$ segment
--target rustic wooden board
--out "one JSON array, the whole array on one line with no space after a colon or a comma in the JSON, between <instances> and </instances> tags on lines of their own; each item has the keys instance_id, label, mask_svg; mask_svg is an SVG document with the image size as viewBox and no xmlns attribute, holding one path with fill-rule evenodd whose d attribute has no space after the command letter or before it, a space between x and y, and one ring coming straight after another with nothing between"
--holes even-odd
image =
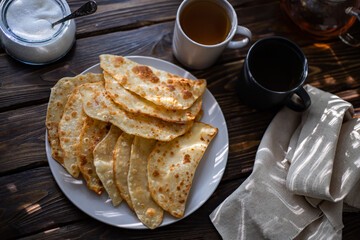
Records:
<instances>
[{"instance_id":1,"label":"rustic wooden board","mask_svg":"<svg viewBox=\"0 0 360 240\"><path fill-rule=\"evenodd\" d=\"M42 105L32 106L2 113L0 113L0 157L0 176L11 173L15 171L19 172L32 167L48 165L45 150L45 130L46 104Z\"/></svg>"},{"instance_id":2,"label":"rustic wooden board","mask_svg":"<svg viewBox=\"0 0 360 240\"><path fill-rule=\"evenodd\" d=\"M77 29L77 36L80 38L96 34L107 32L121 31L136 28L161 22L174 20L176 17L177 10L182 1L178 0L169 1L165 0L131 0L133 1L125 0L118 1L103 0L97 1L98 5L98 9L97 12L89 16L76 19ZM258 1L244 0L239 1L237 0L229 0L230 4L237 9L267 3L274 3L274 0L262 0ZM82 0L69 0L68 2L71 9L74 10L81 6L85 2ZM239 18L243 18L240 14Z\"/></svg>"},{"instance_id":3,"label":"rustic wooden board","mask_svg":"<svg viewBox=\"0 0 360 240\"><path fill-rule=\"evenodd\" d=\"M62 227L53 228L43 232L22 238L20 239L55 239L64 238L71 239L75 238L84 239L116 239L149 239L153 237L157 239L187 239L191 240L196 239L209 239L215 240L217 239L222 239L210 222L204 223L204 219L194 219L190 216L183 221L199 220L196 225L190 223L186 225L181 223L177 223L172 226L168 226L162 229L137 231L133 230L117 229L113 227L105 225L96 221L96 220L89 219ZM354 236L358 235L358 226L360 223L360 215L352 212L351 214L345 213L343 217L345 226L343 230L343 240L354 240ZM184 230L185 226L186 226L186 230Z\"/></svg>"},{"instance_id":4,"label":"rustic wooden board","mask_svg":"<svg viewBox=\"0 0 360 240\"><path fill-rule=\"evenodd\" d=\"M343 222L344 226L343 233L343 240L352 240L358 238L355 236L359 236L360 230L359 228L360 224L360 213L358 212L356 213L343 213Z\"/></svg>"},{"instance_id":5,"label":"rustic wooden board","mask_svg":"<svg viewBox=\"0 0 360 240\"><path fill-rule=\"evenodd\" d=\"M207 216L251 174L257 148L266 129L275 113L274 111L260 112L245 106L238 97L235 87L249 46L235 50L226 50L214 66L202 71L189 71L199 78L207 78L208 87L219 103L224 113L229 131L230 149L227 167L220 185L208 201L197 211L180 222L152 231L148 230L140 231L121 229L104 224L89 217L74 206L64 195L56 184L48 166L45 151L45 124L46 108L51 88L61 76L73 76L98 62L98 55L102 53L125 55L141 55L157 57L179 64L172 54L171 44L176 10L181 1L153 0L104 0L98 1L99 9L95 15L77 19L77 42L69 54L57 62L46 66L31 66L18 63L0 49L0 218L0 232L5 239L23 238L28 239L90 238L101 239L147 239L151 238L166 239L221 239ZM296 42L306 54L309 62L309 75L306 82L321 89L334 93L353 104L357 115L360 115L360 48L348 47L339 40L318 41L300 31L281 10L278 0L230 0L231 4L236 8L239 23L251 29L254 37L251 43L263 37L277 35L286 37ZM343 239L352 239L360 233L360 213L344 213ZM84 3L83 0L68 0L72 10Z\"/></svg>"},{"instance_id":6,"label":"rustic wooden board","mask_svg":"<svg viewBox=\"0 0 360 240\"><path fill-rule=\"evenodd\" d=\"M172 239L176 238L187 239L220 239L220 237L209 219L209 214L229 195L238 188L245 178L241 178L231 181L221 182L217 189L207 202L194 213L179 222L153 230L132 230L113 227L95 220L83 213L78 209L63 195L51 176L50 171L48 167L41 167L4 177L0 177L0 193L3 197L0 201L0 231L6 239L25 237L23 239L64 239L73 238L90 239L94 238L99 239L112 239L116 238L127 239L149 239L153 237L160 239ZM357 227L360 223L360 213L344 213L344 239L351 239L351 236L358 231Z\"/></svg>"},{"instance_id":7,"label":"rustic wooden board","mask_svg":"<svg viewBox=\"0 0 360 240\"><path fill-rule=\"evenodd\" d=\"M52 227L71 222L75 220L84 219L85 215L72 204L64 195L57 186L50 172L49 167L40 167L7 176L0 177L0 231L6 239L16 238L44 229L52 228Z\"/></svg>"},{"instance_id":8,"label":"rustic wooden board","mask_svg":"<svg viewBox=\"0 0 360 240\"><path fill-rule=\"evenodd\" d=\"M120 233L124 236L130 236L136 232L140 233L143 237L150 233L150 236L159 234L159 232L164 233L163 239L167 239L174 230L180 234L181 229L188 229L195 233L201 229L206 230L211 224L208 216L214 208L222 202L224 198L236 189L244 179L240 179L222 184L217 188L221 190L221 194L216 192L212 196L209 201L198 210L198 214L193 214L181 221L180 224L173 224L167 227L160 228L154 231L137 231L115 228L94 220L75 207L63 194L56 184L52 176L48 167L41 167L4 177L0 177L0 193L2 197L0 201L0 232L6 235L6 239L17 238L33 233L42 232L40 235L31 236L31 238L39 239L48 236L50 239L60 233L63 238L78 236L89 237L95 233L93 236L99 236L103 234L108 237L113 237ZM81 226L85 223L90 223L92 227L90 232L84 232L84 228L77 226ZM217 234L215 228L211 229L212 235ZM200 224L196 226L193 226L194 221ZM194 236L201 236L200 231ZM73 231L64 231L69 228Z\"/></svg>"}]
</instances>

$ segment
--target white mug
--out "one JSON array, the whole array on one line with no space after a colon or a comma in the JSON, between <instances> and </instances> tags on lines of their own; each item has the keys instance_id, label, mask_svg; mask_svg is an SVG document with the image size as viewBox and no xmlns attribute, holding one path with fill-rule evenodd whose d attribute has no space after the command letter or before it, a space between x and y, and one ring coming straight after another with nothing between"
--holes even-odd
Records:
<instances>
[{"instance_id":1,"label":"white mug","mask_svg":"<svg viewBox=\"0 0 360 240\"><path fill-rule=\"evenodd\" d=\"M177 12L172 45L174 54L177 60L186 67L193 69L204 69L214 64L217 59L226 47L229 48L240 48L246 46L251 40L252 35L250 30L248 28L238 25L237 15L234 9L228 1L224 0L210 0L222 6L226 12L230 20L231 26L230 30L226 38L223 42L213 45L207 45L196 42L186 35L181 27L180 20L180 14L186 5L197 0L184 0L180 5ZM245 38L239 41L231 41L235 34L243 35Z\"/></svg>"}]
</instances>

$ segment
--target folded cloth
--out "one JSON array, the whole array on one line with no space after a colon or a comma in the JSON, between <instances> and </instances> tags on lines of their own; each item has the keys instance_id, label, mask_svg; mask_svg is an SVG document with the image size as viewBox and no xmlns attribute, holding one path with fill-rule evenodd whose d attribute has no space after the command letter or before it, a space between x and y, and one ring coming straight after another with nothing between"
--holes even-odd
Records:
<instances>
[{"instance_id":1,"label":"folded cloth","mask_svg":"<svg viewBox=\"0 0 360 240\"><path fill-rule=\"evenodd\" d=\"M274 118L267 129L262 139L257 152L253 171L249 177L226 199L211 213L210 218L223 239L341 239L343 226L342 221L342 215L344 203L353 208L360 208L360 118L353 118L353 109L351 104L334 95L306 84L305 88L311 97L312 104L308 110L302 113L295 112L287 108L283 108Z\"/></svg>"}]
</instances>

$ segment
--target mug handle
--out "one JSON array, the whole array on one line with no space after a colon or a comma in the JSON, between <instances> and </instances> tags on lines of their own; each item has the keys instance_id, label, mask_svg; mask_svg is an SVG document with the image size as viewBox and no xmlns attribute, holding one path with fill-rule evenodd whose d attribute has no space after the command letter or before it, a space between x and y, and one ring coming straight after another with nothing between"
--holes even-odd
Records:
<instances>
[{"instance_id":1,"label":"mug handle","mask_svg":"<svg viewBox=\"0 0 360 240\"><path fill-rule=\"evenodd\" d=\"M238 41L230 41L227 47L232 49L244 47L245 46L251 41L252 35L251 31L247 28L242 26L237 26L237 28L235 34L239 34L245 36L246 38L242 40Z\"/></svg>"},{"instance_id":2,"label":"mug handle","mask_svg":"<svg viewBox=\"0 0 360 240\"><path fill-rule=\"evenodd\" d=\"M300 103L293 101L295 100L291 99L291 95L288 99L286 103L286 106L293 110L298 112L302 112L306 110L311 104L311 100L310 97L303 87L301 85L301 87L297 89L297 90L293 92L301 99L302 103L301 105Z\"/></svg>"}]
</instances>

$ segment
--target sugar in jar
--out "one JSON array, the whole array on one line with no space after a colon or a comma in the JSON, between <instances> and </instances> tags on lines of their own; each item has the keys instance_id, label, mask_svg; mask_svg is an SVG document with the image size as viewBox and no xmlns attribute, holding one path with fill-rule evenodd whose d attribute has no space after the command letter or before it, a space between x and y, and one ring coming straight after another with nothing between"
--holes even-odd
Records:
<instances>
[{"instance_id":1,"label":"sugar in jar","mask_svg":"<svg viewBox=\"0 0 360 240\"><path fill-rule=\"evenodd\" d=\"M59 59L65 55L71 48L75 40L75 36L76 28L74 20L70 20L52 27L52 23L70 14L70 8L65 0L3 0L0 4L1 17L0 20L0 38L2 46L10 56L20 61L28 64L39 65L50 63Z\"/></svg>"}]
</instances>

